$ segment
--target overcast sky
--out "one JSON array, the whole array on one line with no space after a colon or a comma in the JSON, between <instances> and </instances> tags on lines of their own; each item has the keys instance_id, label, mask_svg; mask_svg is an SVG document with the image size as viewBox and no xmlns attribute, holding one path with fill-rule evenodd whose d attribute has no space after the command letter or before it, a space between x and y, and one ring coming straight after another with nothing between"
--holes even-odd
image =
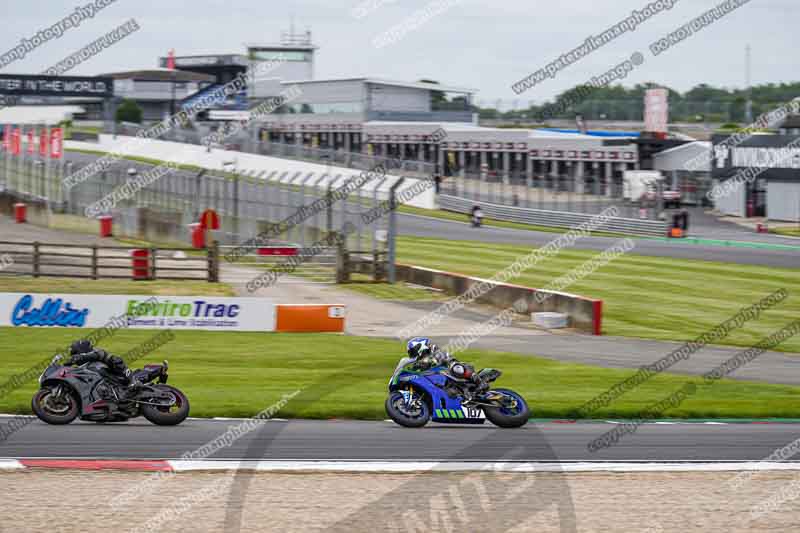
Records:
<instances>
[{"instance_id":1,"label":"overcast sky","mask_svg":"<svg viewBox=\"0 0 800 533\"><path fill-rule=\"evenodd\" d=\"M157 66L157 59L173 47L178 55L244 52L244 42L277 42L281 31L288 28L293 15L297 31L311 29L317 52L316 77L370 76L412 81L427 77L445 84L477 89L477 101L501 100L539 103L614 66L640 50L646 61L623 81L626 85L652 80L682 91L702 82L728 87L745 86L745 44L752 45L752 83L785 82L800 80L800 55L797 51L800 4L797 0L752 0L720 20L655 58L647 46L718 4L720 0L676 0L673 9L664 11L570 66L556 76L517 96L511 89L512 84L630 15L650 2L643 0L296 0L285 2L248 0L119 0L79 26L33 50L23 59L4 67L0 73L39 73L132 17L142 29L69 72L84 75ZM1 54L71 13L91 0L2 0ZM376 49L374 39L428 5L450 6L403 36L400 40ZM354 7L382 4L361 18L353 17Z\"/></svg>"}]
</instances>

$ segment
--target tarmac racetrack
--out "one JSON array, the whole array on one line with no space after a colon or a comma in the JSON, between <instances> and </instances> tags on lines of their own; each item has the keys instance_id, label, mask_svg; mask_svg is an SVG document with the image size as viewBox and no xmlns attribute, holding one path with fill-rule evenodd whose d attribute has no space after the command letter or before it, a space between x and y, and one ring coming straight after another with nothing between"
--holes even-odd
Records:
<instances>
[{"instance_id":1,"label":"tarmac racetrack","mask_svg":"<svg viewBox=\"0 0 800 533\"><path fill-rule=\"evenodd\" d=\"M660 423L641 425L634 434L623 436L616 445L594 452L587 450L588 443L614 428L615 424L603 421L570 423L563 421L533 421L519 430L500 429L488 423L481 426L431 424L421 429L406 429L387 421L362 421L270 420L209 456L208 460L235 459L357 461L467 461L585 462L596 461L629 462L730 462L759 461L800 436L800 425L791 423ZM240 424L242 420L214 420L190 419L176 427L156 427L140 418L127 423L101 424L77 422L67 426L49 426L32 418L30 423L0 443L0 457L56 458L153 459L180 459L185 453L197 450L226 432L229 427ZM252 456L252 449L264 450L260 456ZM0 428L10 419L0 417Z\"/></svg>"},{"instance_id":2,"label":"tarmac racetrack","mask_svg":"<svg viewBox=\"0 0 800 533\"><path fill-rule=\"evenodd\" d=\"M667 241L651 239L636 239L636 255L713 261L741 264L796 268L800 265L800 241L787 239L782 244L790 246L798 244L794 249L781 247L774 248L730 246L688 243L678 239ZM401 235L487 242L506 244L527 245L534 247L543 246L557 238L559 234L485 226L477 229L471 227L466 221L462 223L408 214L400 214L398 227ZM574 248L602 251L617 242L620 238L606 237L584 237L575 243ZM743 232L738 240L747 241L748 234Z\"/></svg>"}]
</instances>

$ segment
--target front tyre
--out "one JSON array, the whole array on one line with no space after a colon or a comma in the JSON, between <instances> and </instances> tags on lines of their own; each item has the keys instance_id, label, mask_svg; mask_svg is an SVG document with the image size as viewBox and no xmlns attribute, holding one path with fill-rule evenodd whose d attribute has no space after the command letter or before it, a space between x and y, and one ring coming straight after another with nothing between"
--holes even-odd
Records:
<instances>
[{"instance_id":1,"label":"front tyre","mask_svg":"<svg viewBox=\"0 0 800 533\"><path fill-rule=\"evenodd\" d=\"M153 424L165 426L170 426L177 425L184 421L188 416L190 408L189 401L185 394L176 388L164 384L154 385L154 387L168 393L175 402L171 405L158 406L145 404L141 406L141 411L144 417Z\"/></svg>"},{"instance_id":2,"label":"front tyre","mask_svg":"<svg viewBox=\"0 0 800 533\"><path fill-rule=\"evenodd\" d=\"M31 403L32 409L39 419L49 424L56 425L63 425L71 423L79 415L80 409L79 404L72 390L62 390L61 394L57 395L55 390L47 387L39 390L34 396Z\"/></svg>"},{"instance_id":3,"label":"front tyre","mask_svg":"<svg viewBox=\"0 0 800 533\"><path fill-rule=\"evenodd\" d=\"M419 428L425 426L430 419L430 410L426 401L420 396L415 403L407 407L403 393L396 391L390 394L385 403L385 408L388 415L394 422L402 426L412 428Z\"/></svg>"},{"instance_id":4,"label":"front tyre","mask_svg":"<svg viewBox=\"0 0 800 533\"><path fill-rule=\"evenodd\" d=\"M484 407L484 411L488 420L498 427L505 428L517 428L525 425L530 417L530 412L527 404L522 396L508 389L493 389L493 392L501 394L504 396L503 406L493 407Z\"/></svg>"}]
</instances>

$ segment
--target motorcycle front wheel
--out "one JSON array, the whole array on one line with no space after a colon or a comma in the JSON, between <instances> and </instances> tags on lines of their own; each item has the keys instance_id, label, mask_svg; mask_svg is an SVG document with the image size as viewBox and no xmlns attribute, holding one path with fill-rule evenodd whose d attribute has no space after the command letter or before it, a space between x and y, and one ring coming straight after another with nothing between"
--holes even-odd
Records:
<instances>
[{"instance_id":1,"label":"motorcycle front wheel","mask_svg":"<svg viewBox=\"0 0 800 533\"><path fill-rule=\"evenodd\" d=\"M34 396L31 403L33 411L39 419L49 424L56 425L63 425L71 423L79 414L80 410L78 402L71 390L64 390L60 395L56 395L54 390L50 388L41 388Z\"/></svg>"},{"instance_id":2,"label":"motorcycle front wheel","mask_svg":"<svg viewBox=\"0 0 800 533\"><path fill-rule=\"evenodd\" d=\"M412 428L417 428L425 426L430 419L430 410L426 401L422 397L418 403L413 407L406 406L403 394L399 391L395 391L390 394L385 403L385 408L388 415L394 422L402 426Z\"/></svg>"}]
</instances>

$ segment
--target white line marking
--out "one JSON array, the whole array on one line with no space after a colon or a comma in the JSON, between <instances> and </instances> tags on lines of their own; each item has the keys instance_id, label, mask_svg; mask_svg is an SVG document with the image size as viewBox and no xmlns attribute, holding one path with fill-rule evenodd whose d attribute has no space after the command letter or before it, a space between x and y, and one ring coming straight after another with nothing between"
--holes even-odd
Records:
<instances>
[{"instance_id":1,"label":"white line marking","mask_svg":"<svg viewBox=\"0 0 800 533\"><path fill-rule=\"evenodd\" d=\"M276 418L263 419L249 418L238 418L224 417L202 418L198 418L188 417L187 420L206 421L246 421L267 422L271 421L286 422L289 420L288 419Z\"/></svg>"},{"instance_id":2,"label":"white line marking","mask_svg":"<svg viewBox=\"0 0 800 533\"><path fill-rule=\"evenodd\" d=\"M309 460L287 461L228 460L212 461L188 461L176 460L168 462L176 472L227 470L278 471L361 472L391 472L395 473L430 472L496 472L519 473L558 472L670 472L768 470L800 470L800 463L766 463L754 461L729 463L700 462L696 463L667 463L663 462L643 463L579 462L573 463L487 462L383 461L317 461Z\"/></svg>"},{"instance_id":3,"label":"white line marking","mask_svg":"<svg viewBox=\"0 0 800 533\"><path fill-rule=\"evenodd\" d=\"M10 470L23 469L25 468L19 461L12 459L0 459L0 470Z\"/></svg>"}]
</instances>

